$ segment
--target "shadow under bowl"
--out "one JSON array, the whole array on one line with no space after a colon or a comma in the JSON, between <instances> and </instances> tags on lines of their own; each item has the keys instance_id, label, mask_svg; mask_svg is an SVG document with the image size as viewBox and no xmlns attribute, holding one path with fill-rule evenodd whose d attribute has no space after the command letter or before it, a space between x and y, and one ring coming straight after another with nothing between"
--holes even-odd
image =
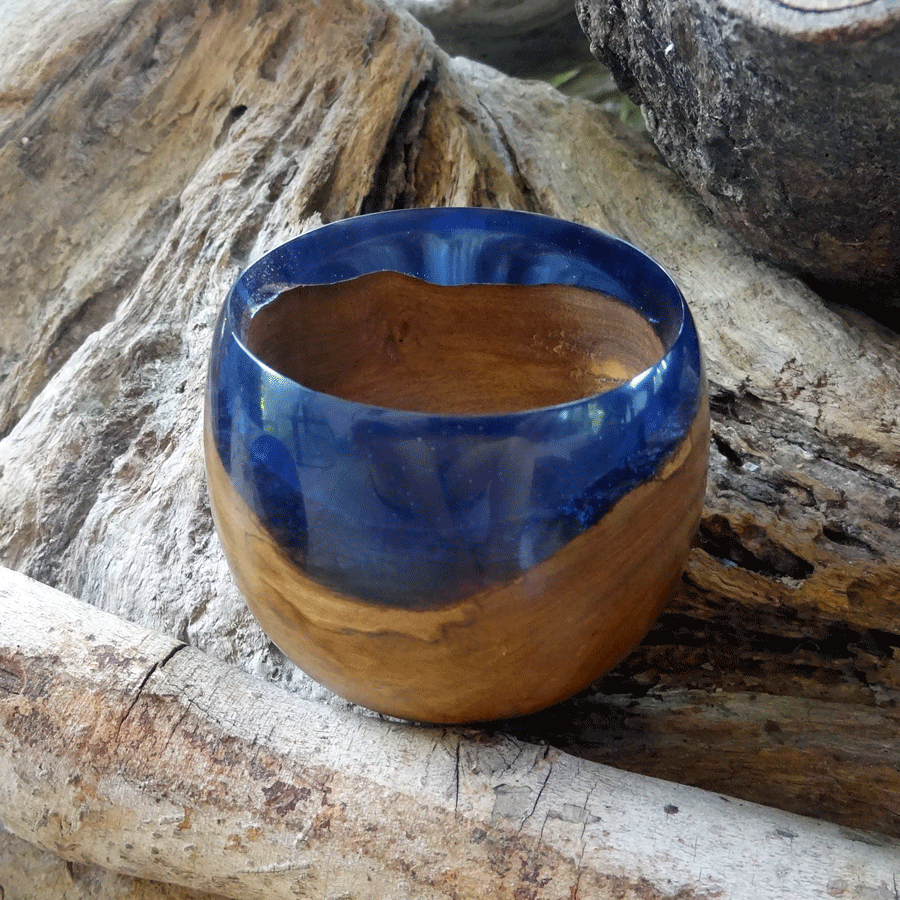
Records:
<instances>
[{"instance_id":1,"label":"shadow under bowl","mask_svg":"<svg viewBox=\"0 0 900 900\"><path fill-rule=\"evenodd\" d=\"M679 582L703 508L709 436L707 391L697 334L682 295L662 268L630 245L582 226L534 214L478 209L433 209L378 213L324 226L281 246L249 268L230 292L216 326L208 377L205 434L207 472L215 524L237 584L267 635L303 670L339 694L388 715L434 722L481 721L530 713L567 698L609 670L644 637Z\"/></svg>"}]
</instances>

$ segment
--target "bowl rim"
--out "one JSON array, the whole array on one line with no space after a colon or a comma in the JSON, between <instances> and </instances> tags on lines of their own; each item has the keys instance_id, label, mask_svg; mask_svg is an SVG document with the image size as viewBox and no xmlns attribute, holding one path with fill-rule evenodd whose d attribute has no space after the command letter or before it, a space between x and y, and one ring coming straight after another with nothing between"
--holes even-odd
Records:
<instances>
[{"instance_id":1,"label":"bowl rim","mask_svg":"<svg viewBox=\"0 0 900 900\"><path fill-rule=\"evenodd\" d=\"M221 310L221 325L247 358L264 373L268 384L306 396L323 398L328 402L354 410L402 416L410 421L438 420L453 423L500 423L538 414L564 415L596 401L609 402L632 393L655 374L667 372L678 347L688 336L698 349L687 354L702 367L703 363L696 326L684 295L672 275L655 259L629 242L592 226L536 212L479 207L447 206L378 211L348 217L319 225L275 246L241 271L228 293ZM323 285L350 281L354 278L384 272L411 274L391 266L373 267L347 278L271 283L252 291L245 290L244 280L299 244L330 231L336 235L362 228L371 222L396 220L399 225L409 219L419 230L438 233L423 226L447 215L490 223L503 221L549 225L579 233L584 238L622 250L638 264L655 273L671 290L670 304L674 305L677 320L668 339L660 334L655 323L627 296L618 296L606 290L591 288L627 304L652 325L666 350L656 362L617 386L557 404L496 412L474 413L448 413L407 409L367 403L316 390L283 374L256 355L245 342L242 330L257 311L293 287ZM526 282L465 280L449 284L530 284ZM447 284L418 274L412 276L433 284ZM542 281L533 284L565 284L558 281ZM250 301L261 298L250 312Z\"/></svg>"}]
</instances>

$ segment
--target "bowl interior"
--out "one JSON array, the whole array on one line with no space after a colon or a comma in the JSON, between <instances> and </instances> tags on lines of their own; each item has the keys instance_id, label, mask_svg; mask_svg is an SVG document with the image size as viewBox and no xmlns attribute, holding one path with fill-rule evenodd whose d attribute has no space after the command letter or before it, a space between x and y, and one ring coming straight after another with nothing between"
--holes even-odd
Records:
<instances>
[{"instance_id":1,"label":"bowl interior","mask_svg":"<svg viewBox=\"0 0 900 900\"><path fill-rule=\"evenodd\" d=\"M303 285L291 288L258 309L248 323L244 337L248 349L267 366L312 390L360 403L402 410L442 414L478 414L511 412L556 405L602 393L638 375L661 359L666 349L651 324L631 306L598 291L560 284L436 284L394 271L382 271L330 284Z\"/></svg>"}]
</instances>

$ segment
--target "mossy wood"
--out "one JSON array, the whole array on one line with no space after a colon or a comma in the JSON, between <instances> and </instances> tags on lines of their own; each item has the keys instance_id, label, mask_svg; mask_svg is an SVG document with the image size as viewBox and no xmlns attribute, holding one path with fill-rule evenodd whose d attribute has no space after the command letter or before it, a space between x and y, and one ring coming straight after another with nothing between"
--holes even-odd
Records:
<instances>
[{"instance_id":1,"label":"mossy wood","mask_svg":"<svg viewBox=\"0 0 900 900\"><path fill-rule=\"evenodd\" d=\"M314 224L361 212L404 205L481 204L531 209L587 222L636 243L668 267L691 303L706 350L712 402L711 472L698 541L675 597L644 644L595 687L544 716L496 726L492 734L516 734L526 748L552 746L617 766L874 832L897 835L900 738L900 487L900 341L895 333L859 312L821 301L803 283L747 255L694 201L648 143L590 105L442 54L412 20L360 1L330 4L118 2L9 5L0 18L7 50L0 60L0 307L0 561L143 626L150 626L371 726L369 721L296 672L262 635L233 583L211 525L202 454L202 398L211 327L228 287L248 260ZM113 828L102 852L78 846L76 835L56 849L82 861L112 865ZM487 733L458 732L464 749Z\"/></svg>"}]
</instances>

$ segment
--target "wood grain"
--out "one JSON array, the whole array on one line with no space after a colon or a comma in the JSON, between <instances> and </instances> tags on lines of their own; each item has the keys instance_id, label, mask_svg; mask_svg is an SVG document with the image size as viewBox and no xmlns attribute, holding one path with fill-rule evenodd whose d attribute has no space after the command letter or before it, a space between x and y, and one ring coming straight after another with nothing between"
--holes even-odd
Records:
<instances>
[{"instance_id":1,"label":"wood grain","mask_svg":"<svg viewBox=\"0 0 900 900\"><path fill-rule=\"evenodd\" d=\"M380 272L333 284L295 287L260 309L249 323L246 340L249 349L272 368L312 389L362 403L423 412L461 414L516 411L559 404L597 394L629 379L660 360L665 350L651 325L631 306L598 292L559 285L519 285L485 284L440 286L395 272Z\"/></svg>"},{"instance_id":2,"label":"wood grain","mask_svg":"<svg viewBox=\"0 0 900 900\"><path fill-rule=\"evenodd\" d=\"M368 604L329 589L308 577L276 543L232 485L216 451L207 409L206 456L211 505L219 536L238 586L261 625L278 646L305 671L337 693L367 707L399 717L443 723L487 720L530 713L570 696L610 669L642 639L679 583L700 516L705 488L710 416L704 402L685 438L652 479L627 494L596 524L546 560L509 583L477 592L457 603L436 609L411 611Z\"/></svg>"}]
</instances>

